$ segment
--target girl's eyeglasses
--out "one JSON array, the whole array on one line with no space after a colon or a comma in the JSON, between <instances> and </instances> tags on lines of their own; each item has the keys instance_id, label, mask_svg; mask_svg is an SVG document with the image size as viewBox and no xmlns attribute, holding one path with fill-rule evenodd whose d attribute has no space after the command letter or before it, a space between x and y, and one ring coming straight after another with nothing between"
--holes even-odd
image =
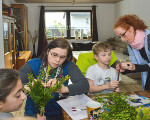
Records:
<instances>
[{"instance_id":1,"label":"girl's eyeglasses","mask_svg":"<svg viewBox=\"0 0 150 120\"><path fill-rule=\"evenodd\" d=\"M62 60L66 59L66 56L60 56L56 53L52 53L49 51L52 57L54 58L58 58L59 56L60 60Z\"/></svg>"}]
</instances>

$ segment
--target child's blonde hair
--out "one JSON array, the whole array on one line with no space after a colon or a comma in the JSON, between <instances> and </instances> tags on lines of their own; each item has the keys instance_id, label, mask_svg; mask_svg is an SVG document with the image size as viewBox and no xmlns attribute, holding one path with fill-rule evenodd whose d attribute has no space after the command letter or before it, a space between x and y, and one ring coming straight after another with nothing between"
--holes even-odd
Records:
<instances>
[{"instance_id":1,"label":"child's blonde hair","mask_svg":"<svg viewBox=\"0 0 150 120\"><path fill-rule=\"evenodd\" d=\"M99 52L109 50L107 49L111 50L112 49L111 45L106 42L97 42L92 48L93 53L96 55L98 55Z\"/></svg>"}]
</instances>

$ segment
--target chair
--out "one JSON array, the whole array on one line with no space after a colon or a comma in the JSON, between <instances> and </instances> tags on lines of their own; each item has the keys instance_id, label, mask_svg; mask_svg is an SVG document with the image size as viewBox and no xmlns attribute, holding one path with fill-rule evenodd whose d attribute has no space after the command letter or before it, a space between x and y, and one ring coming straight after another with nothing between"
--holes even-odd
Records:
<instances>
[{"instance_id":1,"label":"chair","mask_svg":"<svg viewBox=\"0 0 150 120\"><path fill-rule=\"evenodd\" d=\"M88 68L88 67L97 63L97 61L94 57L94 56L93 52L88 52L90 53L80 53L77 60L76 64L79 68L83 74L84 75L85 75ZM115 64L115 62L117 59L117 57L116 57L114 52L112 50L111 53L111 60L109 64L110 67L114 62Z\"/></svg>"}]
</instances>

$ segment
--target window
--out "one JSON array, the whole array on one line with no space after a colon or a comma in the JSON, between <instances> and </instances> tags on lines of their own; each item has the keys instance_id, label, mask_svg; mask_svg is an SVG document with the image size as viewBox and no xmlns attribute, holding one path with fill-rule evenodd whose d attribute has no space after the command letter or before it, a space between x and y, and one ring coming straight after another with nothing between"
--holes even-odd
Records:
<instances>
[{"instance_id":1,"label":"window","mask_svg":"<svg viewBox=\"0 0 150 120\"><path fill-rule=\"evenodd\" d=\"M86 18L86 24L89 24L89 18Z\"/></svg>"},{"instance_id":2,"label":"window","mask_svg":"<svg viewBox=\"0 0 150 120\"><path fill-rule=\"evenodd\" d=\"M46 30L46 34L47 38L51 38L49 37L53 38L57 36L62 36L62 34L65 38L66 36L66 32L67 28L66 21L66 13L64 12L46 12L45 15Z\"/></svg>"},{"instance_id":3,"label":"window","mask_svg":"<svg viewBox=\"0 0 150 120\"><path fill-rule=\"evenodd\" d=\"M79 37L82 30L83 32L83 38L86 38L87 36L91 36L91 12L90 10L86 11L72 11L68 10L70 11L46 11L45 14L46 32L47 38L63 37L70 39L71 38L75 38L75 31L77 31L79 35Z\"/></svg>"}]
</instances>

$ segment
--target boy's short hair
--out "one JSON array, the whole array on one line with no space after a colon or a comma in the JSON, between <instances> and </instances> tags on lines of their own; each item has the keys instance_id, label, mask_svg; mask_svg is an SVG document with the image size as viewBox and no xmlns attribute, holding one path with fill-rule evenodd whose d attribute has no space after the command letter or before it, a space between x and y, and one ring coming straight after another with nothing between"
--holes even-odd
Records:
<instances>
[{"instance_id":1,"label":"boy's short hair","mask_svg":"<svg viewBox=\"0 0 150 120\"><path fill-rule=\"evenodd\" d=\"M111 50L112 49L111 45L106 42L97 42L94 46L93 44L92 50L95 55L98 55L99 52L108 50L109 48Z\"/></svg>"}]
</instances>

